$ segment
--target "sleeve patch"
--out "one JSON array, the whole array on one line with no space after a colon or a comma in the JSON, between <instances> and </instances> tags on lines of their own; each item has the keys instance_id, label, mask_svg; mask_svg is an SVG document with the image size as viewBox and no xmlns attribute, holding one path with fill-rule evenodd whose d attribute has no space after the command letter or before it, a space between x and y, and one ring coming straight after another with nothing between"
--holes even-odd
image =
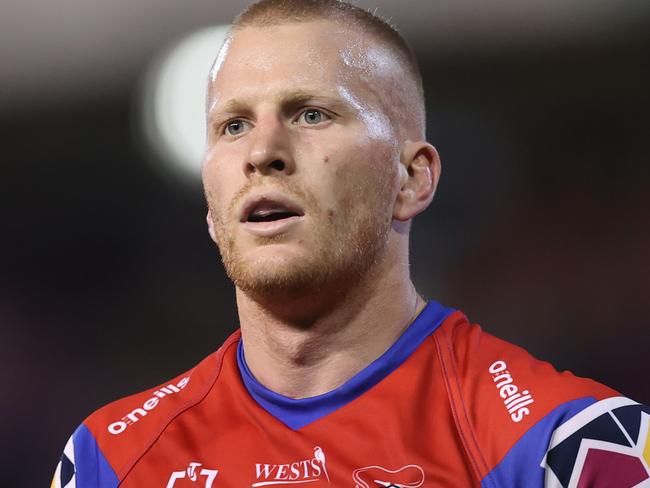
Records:
<instances>
[{"instance_id":1,"label":"sleeve patch","mask_svg":"<svg viewBox=\"0 0 650 488\"><path fill-rule=\"evenodd\" d=\"M70 437L65 446L59 462L56 468L54 476L51 484L51 488L76 488L74 454L74 447L73 438Z\"/></svg>"},{"instance_id":2,"label":"sleeve patch","mask_svg":"<svg viewBox=\"0 0 650 488\"><path fill-rule=\"evenodd\" d=\"M566 422L577 414L597 402L593 397L586 397L561 404L534 425L518 440L499 463L482 481L482 487L515 486L538 487L544 486L544 470L541 464L544 458L554 431L557 426Z\"/></svg>"},{"instance_id":3,"label":"sleeve patch","mask_svg":"<svg viewBox=\"0 0 650 488\"><path fill-rule=\"evenodd\" d=\"M81 425L75 432L70 441L73 458L71 458L74 475L73 484L67 485L62 485L62 488L116 488L118 485L118 480L113 470L104 456L91 433L85 425Z\"/></svg>"},{"instance_id":4,"label":"sleeve patch","mask_svg":"<svg viewBox=\"0 0 650 488\"><path fill-rule=\"evenodd\" d=\"M613 486L624 488L632 487L650 479L650 441L649 436L650 408L623 397L614 397L593 404L557 428L554 432L546 455L541 465L546 469L546 486L556 488L595 488Z\"/></svg>"}]
</instances>

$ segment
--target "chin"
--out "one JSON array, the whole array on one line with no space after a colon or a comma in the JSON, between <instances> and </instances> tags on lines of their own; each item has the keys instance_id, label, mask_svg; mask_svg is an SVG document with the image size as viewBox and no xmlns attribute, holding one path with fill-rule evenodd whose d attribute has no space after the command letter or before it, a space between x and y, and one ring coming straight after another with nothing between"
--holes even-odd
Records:
<instances>
[{"instance_id":1,"label":"chin","mask_svg":"<svg viewBox=\"0 0 650 488\"><path fill-rule=\"evenodd\" d=\"M355 230L351 232L346 229L325 229L306 239L267 239L262 244L259 240L236 239L226 240L219 245L225 270L238 289L248 294L280 299L284 296L300 297L315 293L338 293L360 281L377 263L387 243L388 225L384 228L369 217L366 221L355 222L347 227Z\"/></svg>"},{"instance_id":2,"label":"chin","mask_svg":"<svg viewBox=\"0 0 650 488\"><path fill-rule=\"evenodd\" d=\"M327 273L319 266L311 266L304 263L285 264L263 262L249 267L240 268L237 273L229 274L236 286L244 292L258 294L294 293L311 291L320 287L327 279Z\"/></svg>"},{"instance_id":3,"label":"chin","mask_svg":"<svg viewBox=\"0 0 650 488\"><path fill-rule=\"evenodd\" d=\"M322 260L282 245L269 245L240 254L232 255L227 259L223 259L227 274L237 287L246 293L265 294L305 291L320 287L328 277L327 267Z\"/></svg>"}]
</instances>

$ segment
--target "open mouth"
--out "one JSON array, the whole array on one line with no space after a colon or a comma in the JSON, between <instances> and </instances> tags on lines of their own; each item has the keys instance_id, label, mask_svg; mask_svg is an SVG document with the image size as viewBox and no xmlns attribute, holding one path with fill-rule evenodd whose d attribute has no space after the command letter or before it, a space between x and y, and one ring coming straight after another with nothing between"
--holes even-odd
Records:
<instances>
[{"instance_id":1,"label":"open mouth","mask_svg":"<svg viewBox=\"0 0 650 488\"><path fill-rule=\"evenodd\" d=\"M300 217L304 215L299 209L293 208L287 204L268 200L261 200L253 205L245 214L245 221L253 223L272 222L289 219L293 217Z\"/></svg>"},{"instance_id":2,"label":"open mouth","mask_svg":"<svg viewBox=\"0 0 650 488\"><path fill-rule=\"evenodd\" d=\"M298 213L285 209L257 209L250 213L247 220L249 222L269 222L281 220L300 216Z\"/></svg>"}]
</instances>

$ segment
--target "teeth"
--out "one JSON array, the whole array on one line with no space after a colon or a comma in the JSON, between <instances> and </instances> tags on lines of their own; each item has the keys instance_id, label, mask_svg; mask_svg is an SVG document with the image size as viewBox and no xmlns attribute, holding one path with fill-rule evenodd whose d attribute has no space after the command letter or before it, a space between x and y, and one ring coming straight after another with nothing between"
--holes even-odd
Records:
<instances>
[{"instance_id":1,"label":"teeth","mask_svg":"<svg viewBox=\"0 0 650 488\"><path fill-rule=\"evenodd\" d=\"M286 213L287 211L283 209L259 209L261 210L256 210L250 215L257 217L262 217L260 218L266 217L275 213L281 213L285 212Z\"/></svg>"}]
</instances>

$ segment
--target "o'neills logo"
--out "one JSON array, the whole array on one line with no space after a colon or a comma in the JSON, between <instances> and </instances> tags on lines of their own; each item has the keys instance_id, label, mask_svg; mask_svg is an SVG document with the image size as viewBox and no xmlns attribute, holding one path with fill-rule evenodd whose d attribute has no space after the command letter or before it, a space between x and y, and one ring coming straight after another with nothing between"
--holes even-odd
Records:
<instances>
[{"instance_id":1,"label":"o'neills logo","mask_svg":"<svg viewBox=\"0 0 650 488\"><path fill-rule=\"evenodd\" d=\"M145 401L141 408L139 407L127 414L120 420L113 423L108 426L108 432L115 435L120 434L126 430L128 426L135 423L156 407L161 399L165 397L179 392L186 387L189 381L190 377L183 377L176 385L170 384L155 391L154 392L152 397Z\"/></svg>"},{"instance_id":2,"label":"o'neills logo","mask_svg":"<svg viewBox=\"0 0 650 488\"><path fill-rule=\"evenodd\" d=\"M513 382L513 378L507 369L507 365L503 360L498 360L491 365L488 370L492 376L493 380L501 398L511 417L514 422L520 422L525 416L530 414L530 410L526 407L534 402L532 395L526 390L521 391Z\"/></svg>"},{"instance_id":3,"label":"o'neills logo","mask_svg":"<svg viewBox=\"0 0 650 488\"><path fill-rule=\"evenodd\" d=\"M256 464L256 482L251 485L253 487L260 487L270 485L281 485L314 482L324 478L329 483L330 481L326 466L326 460L324 452L319 446L314 447L314 456L313 458L286 464Z\"/></svg>"}]
</instances>

